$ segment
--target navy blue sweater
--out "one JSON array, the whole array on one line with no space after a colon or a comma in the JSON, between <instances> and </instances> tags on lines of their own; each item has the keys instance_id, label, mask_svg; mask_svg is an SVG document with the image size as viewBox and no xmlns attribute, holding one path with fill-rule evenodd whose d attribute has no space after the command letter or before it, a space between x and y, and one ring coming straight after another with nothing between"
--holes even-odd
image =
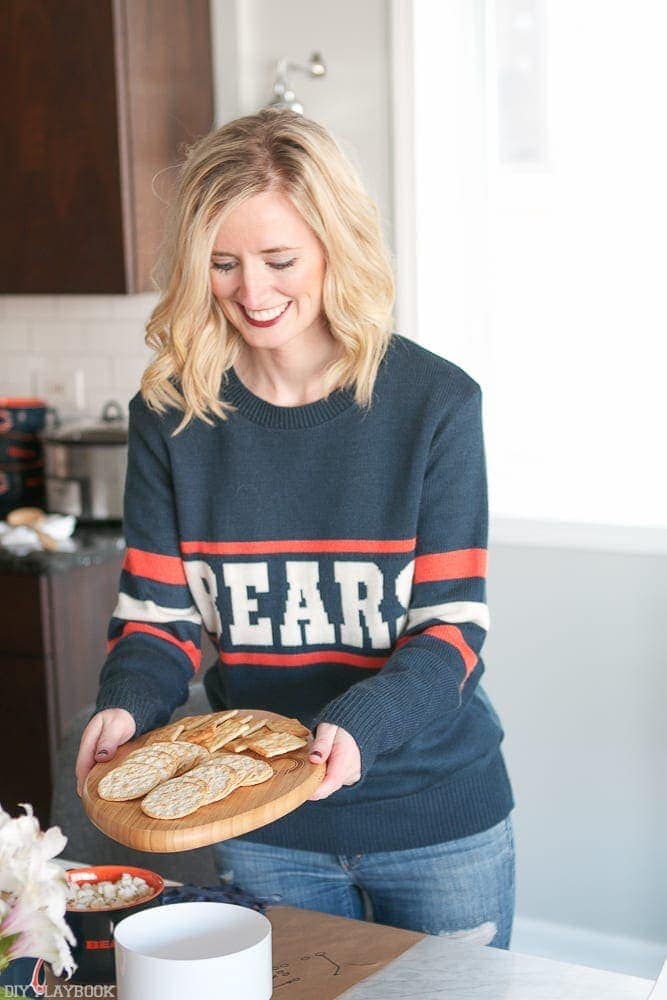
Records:
<instances>
[{"instance_id":1,"label":"navy blue sweater","mask_svg":"<svg viewBox=\"0 0 667 1000\"><path fill-rule=\"evenodd\" d=\"M480 652L489 623L485 595L488 514L480 387L464 370L395 334L378 373L371 410L359 409L350 390L337 390L325 399L301 406L277 407L250 393L231 368L221 392L236 408L227 421L195 422L174 438L170 436L182 416L173 409L160 418L136 395L130 406L129 460L125 496L126 554L117 606L109 627L109 654L102 670L97 708L124 707L134 715L139 733L163 723L187 697L189 680L200 664L201 623L219 648L219 661L206 673L205 684L212 707L260 708L297 717L312 729L323 721L339 725L353 735L361 751L362 775L358 782L247 835L247 839L308 850L353 853L413 848L473 834L500 822L512 808L511 790L499 747L503 735L499 721L479 683L484 668Z\"/></svg>"}]
</instances>

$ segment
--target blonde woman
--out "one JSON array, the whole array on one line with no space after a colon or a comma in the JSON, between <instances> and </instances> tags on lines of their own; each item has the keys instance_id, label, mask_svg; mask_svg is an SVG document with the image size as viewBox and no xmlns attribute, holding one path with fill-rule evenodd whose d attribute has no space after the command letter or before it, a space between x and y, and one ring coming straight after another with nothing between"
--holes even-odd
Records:
<instances>
[{"instance_id":1,"label":"blonde woman","mask_svg":"<svg viewBox=\"0 0 667 1000\"><path fill-rule=\"evenodd\" d=\"M479 683L484 668L479 654L489 621L485 600L487 505L480 388L466 372L392 331L393 281L376 208L334 138L319 124L287 111L266 110L228 124L193 145L182 169L162 264L161 296L146 330L156 354L131 405L125 525L128 546L95 715L83 734L77 767L79 786L94 762L112 758L119 744L166 721L187 696L188 683L199 665L201 623L219 646L219 661L203 679L212 707L261 707L300 719L316 733L310 759L326 762L326 775L311 801L282 819L215 848L221 876L259 895L278 893L284 903L434 933L464 934L499 947L508 947L513 909L512 793L500 750L501 725Z\"/></svg>"}]
</instances>

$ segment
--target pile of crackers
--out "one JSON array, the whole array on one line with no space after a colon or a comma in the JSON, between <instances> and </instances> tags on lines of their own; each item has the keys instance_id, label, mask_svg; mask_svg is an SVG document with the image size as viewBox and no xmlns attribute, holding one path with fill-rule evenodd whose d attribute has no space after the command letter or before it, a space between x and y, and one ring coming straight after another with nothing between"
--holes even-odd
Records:
<instances>
[{"instance_id":1,"label":"pile of crackers","mask_svg":"<svg viewBox=\"0 0 667 1000\"><path fill-rule=\"evenodd\" d=\"M201 716L190 716L153 731L144 746L132 752L100 781L97 791L101 798L112 801L124 801L141 798L141 809L149 816L159 819L176 819L190 814L203 806L223 799L239 787L263 783L275 774L267 760L242 754L247 749L263 758L272 758L307 745L309 730L296 719L270 719L235 709Z\"/></svg>"}]
</instances>

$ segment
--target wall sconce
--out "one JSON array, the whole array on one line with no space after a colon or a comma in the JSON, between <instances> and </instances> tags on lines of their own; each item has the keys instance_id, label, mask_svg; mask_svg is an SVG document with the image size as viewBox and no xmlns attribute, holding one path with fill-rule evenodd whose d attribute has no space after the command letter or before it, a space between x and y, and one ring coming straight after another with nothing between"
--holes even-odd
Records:
<instances>
[{"instance_id":1,"label":"wall sconce","mask_svg":"<svg viewBox=\"0 0 667 1000\"><path fill-rule=\"evenodd\" d=\"M303 72L312 77L323 77L326 73L326 66L320 52L313 52L308 64L301 64L287 58L280 59L276 65L276 75L273 87L273 97L267 106L290 110L299 114L304 114L304 109L289 82L288 73L295 71Z\"/></svg>"}]
</instances>

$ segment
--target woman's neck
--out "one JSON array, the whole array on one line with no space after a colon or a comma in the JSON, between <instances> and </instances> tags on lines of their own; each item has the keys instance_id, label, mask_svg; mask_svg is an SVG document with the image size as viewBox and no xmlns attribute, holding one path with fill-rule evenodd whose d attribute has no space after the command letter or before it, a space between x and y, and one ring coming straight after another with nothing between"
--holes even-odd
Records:
<instances>
[{"instance_id":1,"label":"woman's neck","mask_svg":"<svg viewBox=\"0 0 667 1000\"><path fill-rule=\"evenodd\" d=\"M250 391L271 404L281 406L298 406L317 401L324 396L324 374L326 369L340 353L340 346L328 333L326 340L319 341L304 349L301 345L290 351L290 345L283 349L275 350L256 349L244 344L234 366L237 376Z\"/></svg>"}]
</instances>

